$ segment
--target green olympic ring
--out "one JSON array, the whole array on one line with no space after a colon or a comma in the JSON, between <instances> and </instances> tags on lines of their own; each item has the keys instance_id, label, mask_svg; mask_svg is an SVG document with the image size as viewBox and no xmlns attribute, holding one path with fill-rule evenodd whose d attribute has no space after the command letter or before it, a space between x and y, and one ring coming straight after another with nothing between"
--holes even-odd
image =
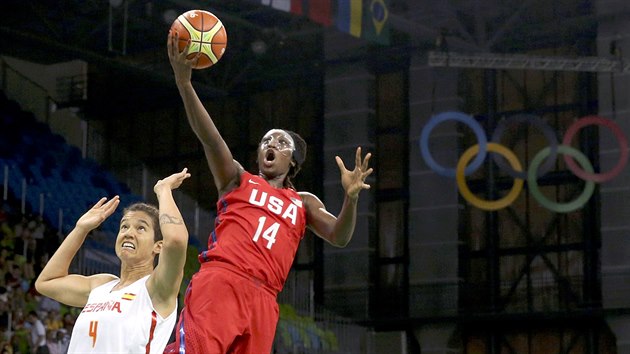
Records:
<instances>
[{"instance_id":1,"label":"green olympic ring","mask_svg":"<svg viewBox=\"0 0 630 354\"><path fill-rule=\"evenodd\" d=\"M583 191L576 199L566 203L559 203L551 201L544 196L537 183L537 171L542 162L551 152L548 146L537 153L531 163L527 176L528 188L533 197L543 206L552 211L560 213L565 213L573 211L583 206L593 194L595 182L587 180ZM558 153L568 155L576 159L583 169L590 173L593 173L593 166L585 155L578 150L568 146L560 145L557 148Z\"/></svg>"}]
</instances>

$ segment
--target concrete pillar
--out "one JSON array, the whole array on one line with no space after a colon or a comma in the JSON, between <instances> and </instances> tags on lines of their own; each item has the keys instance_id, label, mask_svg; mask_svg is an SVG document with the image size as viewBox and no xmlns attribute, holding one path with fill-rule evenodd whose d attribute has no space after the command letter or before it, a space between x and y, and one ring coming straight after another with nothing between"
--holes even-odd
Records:
<instances>
[{"instance_id":1,"label":"concrete pillar","mask_svg":"<svg viewBox=\"0 0 630 354\"><path fill-rule=\"evenodd\" d=\"M337 32L331 32L326 35L326 55L329 62L326 69L324 88L325 93L324 170L324 202L331 213L336 214L340 211L344 196L341 184L339 170L335 162L335 156L339 155L350 170L355 166L355 151L358 146L362 147L364 153L373 150L373 129L374 103L372 99L374 77L367 69L365 63L354 61L333 61L343 51L347 53L352 50L353 43L358 46L348 35ZM325 306L339 313L358 318L367 318L369 313L370 259L371 250L369 246L370 234L370 223L373 218L372 207L372 190L362 192L359 202L357 222L352 242L345 248L336 248L326 244L324 251L324 268Z\"/></svg>"},{"instance_id":2,"label":"concrete pillar","mask_svg":"<svg viewBox=\"0 0 630 354\"><path fill-rule=\"evenodd\" d=\"M601 231L602 239L601 260L603 309L630 308L630 170L627 166L618 177L600 185L601 201ZM627 61L630 56L630 17L618 15L622 13L627 14L630 10L629 2L622 0L598 0L595 5L598 18L608 19L599 23L598 30L597 47L599 57L614 57L610 50L612 41L616 43L621 59ZM614 73L600 73L598 77L599 115L614 120L621 128L626 137L630 134L630 72L616 72ZM600 128L600 161L601 171L608 171L616 165L620 155L617 140L607 128ZM607 317L607 321L616 337L619 353L630 353L630 316L626 315Z\"/></svg>"},{"instance_id":3,"label":"concrete pillar","mask_svg":"<svg viewBox=\"0 0 630 354\"><path fill-rule=\"evenodd\" d=\"M425 164L420 152L419 141L422 129L432 115L449 110L458 110L462 101L457 95L457 69L428 68L426 57L413 57L410 72L410 164L410 197L409 220L410 254L410 314L413 318L417 316L454 314L457 310L458 284L458 194L455 180L438 175ZM455 167L458 157L458 136L455 125L447 122L436 127L430 137L430 145L432 154L439 163Z\"/></svg>"}]
</instances>

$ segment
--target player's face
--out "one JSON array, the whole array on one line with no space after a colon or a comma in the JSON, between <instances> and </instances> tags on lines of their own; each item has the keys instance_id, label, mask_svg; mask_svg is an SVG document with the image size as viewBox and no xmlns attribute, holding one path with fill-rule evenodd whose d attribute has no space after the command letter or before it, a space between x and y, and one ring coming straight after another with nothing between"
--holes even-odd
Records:
<instances>
[{"instance_id":1,"label":"player's face","mask_svg":"<svg viewBox=\"0 0 630 354\"><path fill-rule=\"evenodd\" d=\"M262 172L274 170L278 170L282 172L288 171L292 160L293 153L295 150L295 144L291 136L286 131L278 129L273 129L266 133L261 140L259 147L258 156L259 166Z\"/></svg>"},{"instance_id":2,"label":"player's face","mask_svg":"<svg viewBox=\"0 0 630 354\"><path fill-rule=\"evenodd\" d=\"M260 147L263 151L269 148L275 148L284 155L288 157L291 156L295 149L295 144L292 137L284 130L276 129L272 129L264 135L261 140Z\"/></svg>"},{"instance_id":3,"label":"player's face","mask_svg":"<svg viewBox=\"0 0 630 354\"><path fill-rule=\"evenodd\" d=\"M146 212L140 211L130 211L124 215L121 221L115 247L116 253L121 260L127 260L136 259L145 260L152 263L154 256L153 252L155 243L154 238L155 232L153 223L151 218Z\"/></svg>"}]
</instances>

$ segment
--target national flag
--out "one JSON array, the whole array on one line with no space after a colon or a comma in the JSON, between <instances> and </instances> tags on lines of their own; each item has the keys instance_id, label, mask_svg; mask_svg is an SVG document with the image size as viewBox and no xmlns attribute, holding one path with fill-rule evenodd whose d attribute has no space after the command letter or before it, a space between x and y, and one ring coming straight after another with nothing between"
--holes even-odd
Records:
<instances>
[{"instance_id":1,"label":"national flag","mask_svg":"<svg viewBox=\"0 0 630 354\"><path fill-rule=\"evenodd\" d=\"M382 44L387 45L389 44L390 31L387 22L389 16L388 5L389 0L364 0L364 11L361 38Z\"/></svg>"},{"instance_id":2,"label":"national flag","mask_svg":"<svg viewBox=\"0 0 630 354\"><path fill-rule=\"evenodd\" d=\"M299 15L303 15L309 11L307 11L308 5L308 0L291 0L291 8L290 12Z\"/></svg>"},{"instance_id":3,"label":"national flag","mask_svg":"<svg viewBox=\"0 0 630 354\"><path fill-rule=\"evenodd\" d=\"M289 12L300 15L304 14L304 6L303 2L306 0L261 0L261 4L268 6L280 11Z\"/></svg>"},{"instance_id":4,"label":"national flag","mask_svg":"<svg viewBox=\"0 0 630 354\"><path fill-rule=\"evenodd\" d=\"M137 294L129 293L125 293L122 295L122 299L130 301L135 299L136 295Z\"/></svg>"},{"instance_id":5,"label":"national flag","mask_svg":"<svg viewBox=\"0 0 630 354\"><path fill-rule=\"evenodd\" d=\"M281 11L290 12L291 8L291 0L262 0L262 4L267 6L271 6L271 7Z\"/></svg>"},{"instance_id":6,"label":"national flag","mask_svg":"<svg viewBox=\"0 0 630 354\"><path fill-rule=\"evenodd\" d=\"M268 6L281 11L294 13L293 14L306 16L312 21L329 27L332 23L332 0L261 0L261 4Z\"/></svg>"},{"instance_id":7,"label":"national flag","mask_svg":"<svg viewBox=\"0 0 630 354\"><path fill-rule=\"evenodd\" d=\"M308 9L307 13L309 18L314 22L327 26L332 25L332 7L331 0L313 0L307 3Z\"/></svg>"},{"instance_id":8,"label":"national flag","mask_svg":"<svg viewBox=\"0 0 630 354\"><path fill-rule=\"evenodd\" d=\"M363 17L363 0L338 0L337 15L336 25L339 30L343 32L348 33L356 37L361 37L361 29Z\"/></svg>"},{"instance_id":9,"label":"national flag","mask_svg":"<svg viewBox=\"0 0 630 354\"><path fill-rule=\"evenodd\" d=\"M389 44L389 27L387 21L389 16L388 9L388 4L389 0L338 0L336 23L338 29L353 36L382 44Z\"/></svg>"}]
</instances>

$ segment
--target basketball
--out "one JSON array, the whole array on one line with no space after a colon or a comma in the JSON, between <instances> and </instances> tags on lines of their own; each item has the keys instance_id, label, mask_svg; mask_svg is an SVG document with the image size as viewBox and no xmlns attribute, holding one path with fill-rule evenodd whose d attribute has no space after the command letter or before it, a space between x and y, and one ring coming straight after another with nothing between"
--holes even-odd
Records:
<instances>
[{"instance_id":1,"label":"basketball","mask_svg":"<svg viewBox=\"0 0 630 354\"><path fill-rule=\"evenodd\" d=\"M191 43L188 52L187 58L192 59L200 52L202 53L198 58L197 62L192 67L196 69L202 69L207 68L217 63L224 53L227 45L227 34L225 28L220 20L215 15L210 12L202 10L191 10L182 14L175 20L171 26L171 30L177 32L179 36L178 47L179 51L182 52L190 39Z\"/></svg>"}]
</instances>

